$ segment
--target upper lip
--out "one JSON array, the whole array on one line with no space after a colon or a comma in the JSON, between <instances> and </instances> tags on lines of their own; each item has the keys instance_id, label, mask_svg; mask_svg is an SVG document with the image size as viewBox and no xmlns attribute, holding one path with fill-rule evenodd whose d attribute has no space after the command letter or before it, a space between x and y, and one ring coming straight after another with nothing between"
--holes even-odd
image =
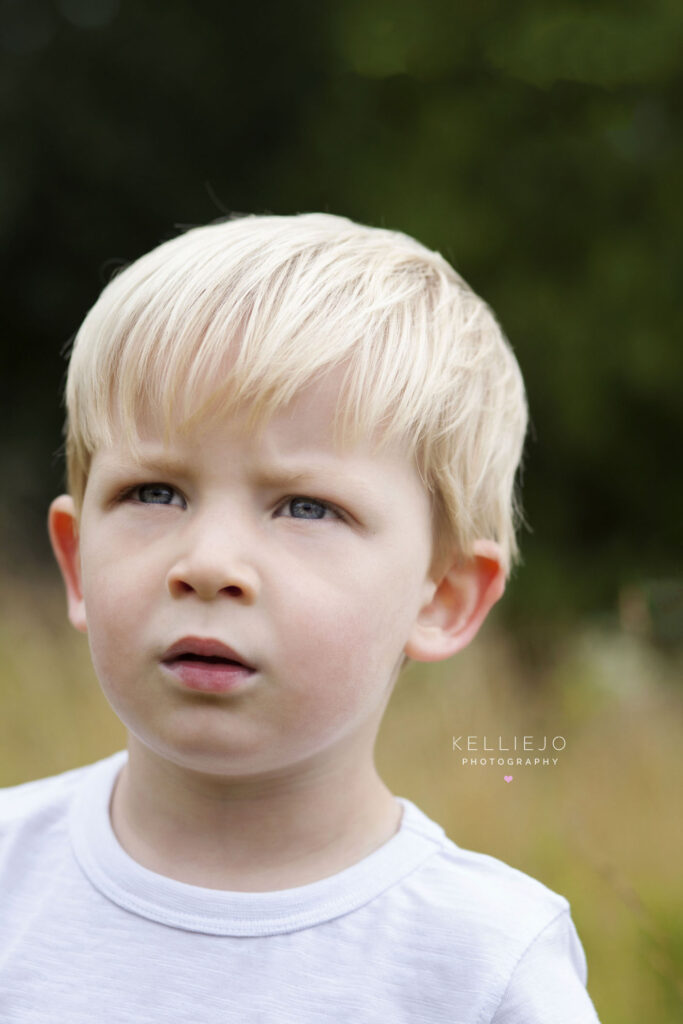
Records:
<instances>
[{"instance_id":1,"label":"upper lip","mask_svg":"<svg viewBox=\"0 0 683 1024\"><path fill-rule=\"evenodd\" d=\"M165 662L177 659L186 654L192 654L207 657L217 657L232 661L237 662L248 668L254 668L244 659L240 653L217 639L194 636L186 636L173 643L164 653L161 660Z\"/></svg>"}]
</instances>

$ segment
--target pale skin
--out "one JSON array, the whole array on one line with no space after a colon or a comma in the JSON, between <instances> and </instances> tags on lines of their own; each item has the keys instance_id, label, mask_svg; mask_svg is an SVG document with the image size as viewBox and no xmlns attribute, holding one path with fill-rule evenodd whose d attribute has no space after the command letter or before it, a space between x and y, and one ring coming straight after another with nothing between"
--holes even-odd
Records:
<instances>
[{"instance_id":1,"label":"pale skin","mask_svg":"<svg viewBox=\"0 0 683 1024\"><path fill-rule=\"evenodd\" d=\"M136 464L123 441L94 453L80 517L69 494L58 496L49 507L49 534L65 584L70 622L87 636L102 689L128 731L129 760L115 787L111 808L112 827L125 852L148 869L189 884L224 890L265 891L305 885L345 869L385 843L400 826L400 806L376 771L373 754L377 732L404 655L416 661L438 661L454 655L471 641L506 585L499 545L489 540L478 541L468 562L457 556L434 568L431 505L417 472L398 445L378 451L368 443L336 448L330 431L339 384L333 376L306 389L256 437L238 416L162 446L152 427L143 435L145 465ZM159 661L170 644L187 635L217 638L235 649L256 669L242 690L209 696L186 690L165 672Z\"/></svg>"}]
</instances>

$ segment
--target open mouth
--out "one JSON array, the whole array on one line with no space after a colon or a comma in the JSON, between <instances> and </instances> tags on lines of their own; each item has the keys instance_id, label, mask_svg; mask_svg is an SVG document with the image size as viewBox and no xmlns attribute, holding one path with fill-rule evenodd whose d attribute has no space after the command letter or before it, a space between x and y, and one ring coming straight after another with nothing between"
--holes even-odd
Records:
<instances>
[{"instance_id":1,"label":"open mouth","mask_svg":"<svg viewBox=\"0 0 683 1024\"><path fill-rule=\"evenodd\" d=\"M215 638L194 636L186 636L173 643L166 651L161 660L167 664L194 664L198 667L202 665L206 667L217 666L239 668L253 672L254 666L242 658L242 653Z\"/></svg>"},{"instance_id":2,"label":"open mouth","mask_svg":"<svg viewBox=\"0 0 683 1024\"><path fill-rule=\"evenodd\" d=\"M242 688L255 673L255 669L238 658L229 656L237 653L222 644L212 641L193 641L187 646L194 647L208 646L209 652L205 653L195 650L187 650L182 642L176 644L168 650L161 664L178 679L184 687L208 694L225 694ZM216 653L217 647L226 653Z\"/></svg>"},{"instance_id":3,"label":"open mouth","mask_svg":"<svg viewBox=\"0 0 683 1024\"><path fill-rule=\"evenodd\" d=\"M248 667L239 661L219 656L210 656L191 653L183 653L170 660L177 662L179 661L223 665L231 665L244 668Z\"/></svg>"}]
</instances>

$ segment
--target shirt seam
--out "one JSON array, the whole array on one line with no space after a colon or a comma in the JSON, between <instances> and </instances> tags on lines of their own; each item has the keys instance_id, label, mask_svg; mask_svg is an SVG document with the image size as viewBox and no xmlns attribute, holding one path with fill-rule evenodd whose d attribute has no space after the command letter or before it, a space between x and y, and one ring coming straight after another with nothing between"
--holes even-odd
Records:
<instances>
[{"instance_id":1,"label":"shirt seam","mask_svg":"<svg viewBox=\"0 0 683 1024\"><path fill-rule=\"evenodd\" d=\"M232 935L236 937L246 937L285 934L323 925L360 910L424 867L427 862L443 852L443 836L430 835L428 830L414 826L422 824L407 816L401 828L423 844L421 855L408 866L403 864L402 869L389 885L367 893L360 903L349 904L339 896L328 901L324 919L319 919L319 905L312 921L310 907L302 911L291 908L278 912L266 921L261 922L262 929L242 931L241 926L251 922L249 915L227 918L219 917L208 922L202 915L176 906L168 916L141 894L130 892L104 871L97 859L93 859L89 841L82 847L82 836L73 814L81 820L73 804L70 809L67 831L72 856L90 886L103 897L124 911L165 926L213 935Z\"/></svg>"},{"instance_id":2,"label":"shirt seam","mask_svg":"<svg viewBox=\"0 0 683 1024\"><path fill-rule=\"evenodd\" d=\"M512 968L506 985L491 1015L485 1019L481 1014L477 1019L476 1024L492 1024L503 1003L517 971L521 963L528 953L531 948L544 934L548 930L554 925L563 917L568 917L570 913L570 908L566 907L558 912L547 924L536 933L519 955Z\"/></svg>"},{"instance_id":3,"label":"shirt seam","mask_svg":"<svg viewBox=\"0 0 683 1024\"><path fill-rule=\"evenodd\" d=\"M176 908L165 921L143 898L127 892L111 881L98 867L94 869L90 862L87 869L72 845L72 854L80 870L91 887L102 896L123 910L167 927L183 929L202 934L233 937L264 937L291 933L325 925L360 910L375 900L380 898L415 872L421 869L426 861L434 855L434 851L428 852L423 860L414 865L403 875L392 882L386 889L370 894L361 903L348 906L340 900L329 901L324 919L307 920L307 912L301 912L297 921L295 912L288 918L271 918L262 922L264 931L238 931L240 923L250 923L250 917L228 919L216 918L213 928L207 927L207 919Z\"/></svg>"}]
</instances>

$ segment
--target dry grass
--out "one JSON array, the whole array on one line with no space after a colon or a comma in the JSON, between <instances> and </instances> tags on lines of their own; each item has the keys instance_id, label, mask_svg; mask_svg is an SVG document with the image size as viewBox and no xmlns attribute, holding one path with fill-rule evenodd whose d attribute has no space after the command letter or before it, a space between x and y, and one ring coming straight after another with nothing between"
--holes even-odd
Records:
<instances>
[{"instance_id":1,"label":"dry grass","mask_svg":"<svg viewBox=\"0 0 683 1024\"><path fill-rule=\"evenodd\" d=\"M414 800L442 824L459 845L495 855L534 876L569 899L589 963L589 988L603 1022L667 1024L680 1020L683 1003L683 890L680 797L682 772L680 667L627 634L586 630L570 638L543 679L530 689L511 642L491 629L457 659L426 672L421 666L401 681L385 720L379 751L379 767L394 790ZM508 767L461 764L463 754L453 751L453 735L487 736L490 747L515 736L564 737L567 741L556 766Z\"/></svg>"},{"instance_id":2,"label":"dry grass","mask_svg":"<svg viewBox=\"0 0 683 1024\"><path fill-rule=\"evenodd\" d=\"M386 717L378 747L378 766L394 791L413 800L440 823L458 844L492 854L531 874L569 898L589 962L589 989L604 1024L671 1024L681 1018L683 949L680 797L682 696L679 664L625 633L583 629L552 651L546 672L528 672L507 635L489 626L471 648L449 664L410 667L400 681ZM67 626L61 592L54 579L0 587L0 786L55 773L100 758L123 746L126 734L97 688L85 639ZM453 736L477 736L480 745L510 744L513 737L534 736L534 746L560 735L567 741L556 766L463 766L462 756L544 756L453 751Z\"/></svg>"}]
</instances>

